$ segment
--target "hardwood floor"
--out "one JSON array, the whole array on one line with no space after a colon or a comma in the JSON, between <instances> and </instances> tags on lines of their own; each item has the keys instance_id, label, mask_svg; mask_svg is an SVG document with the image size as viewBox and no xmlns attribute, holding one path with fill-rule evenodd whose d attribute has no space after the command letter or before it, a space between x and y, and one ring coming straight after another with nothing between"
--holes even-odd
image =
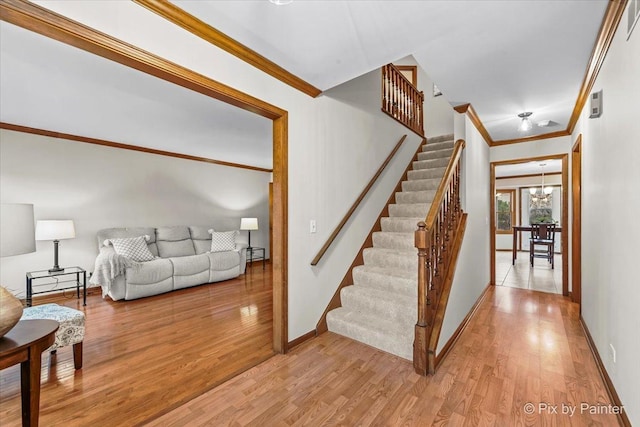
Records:
<instances>
[{"instance_id":1,"label":"hardwood floor","mask_svg":"<svg viewBox=\"0 0 640 427\"><path fill-rule=\"evenodd\" d=\"M606 426L620 426L615 415L590 413L590 409L581 411L580 404L610 405L608 397L578 320L577 305L562 296L506 287L491 287L472 320L434 376L425 378L416 375L410 362L332 333L326 333L299 346L286 355L277 355L201 396L151 422L150 426L335 426L397 425L420 426ZM574 415L562 414L563 408L575 408ZM559 414L553 414L554 404Z\"/></svg>"},{"instance_id":2,"label":"hardwood floor","mask_svg":"<svg viewBox=\"0 0 640 427\"><path fill-rule=\"evenodd\" d=\"M261 265L256 264L244 275L232 280L182 290L139 300L114 302L109 299L103 300L99 294L89 296L86 308L74 297L41 300L37 303L54 302L84 311L86 316L83 369L74 371L72 347L59 349L51 364L47 355L43 355L40 426L126 426L143 424L211 389L224 381L272 356L272 277L270 268L263 272ZM19 365L0 371L0 423L3 427L20 425L20 384Z\"/></svg>"}]
</instances>

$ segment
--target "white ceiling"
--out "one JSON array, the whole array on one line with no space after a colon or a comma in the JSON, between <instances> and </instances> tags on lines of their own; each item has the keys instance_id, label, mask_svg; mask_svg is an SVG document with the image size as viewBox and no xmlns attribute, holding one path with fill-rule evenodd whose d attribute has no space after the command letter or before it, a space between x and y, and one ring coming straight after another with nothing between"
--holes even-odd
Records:
<instances>
[{"instance_id":1,"label":"white ceiling","mask_svg":"<svg viewBox=\"0 0 640 427\"><path fill-rule=\"evenodd\" d=\"M0 25L0 85L0 120L7 123L95 138L270 169L272 165L272 121L176 85L2 21Z\"/></svg>"},{"instance_id":2,"label":"white ceiling","mask_svg":"<svg viewBox=\"0 0 640 427\"><path fill-rule=\"evenodd\" d=\"M413 55L453 105L470 101L494 140L515 138L566 129L607 4L607 0L537 1L468 0L446 1L328 1L296 0L287 6L276 6L265 0L225 1L174 1L174 3L314 85L325 90L408 55ZM175 85L1 21L0 26L0 120L10 123L268 168L272 167L271 121ZM532 121L551 120L558 125L522 134L516 130L519 123L517 112L533 111Z\"/></svg>"},{"instance_id":3,"label":"white ceiling","mask_svg":"<svg viewBox=\"0 0 640 427\"><path fill-rule=\"evenodd\" d=\"M470 102L494 140L510 139L552 132L566 129L607 6L608 0L552 0L518 1L485 0L429 1L338 1L294 0L290 5L278 6L266 0L227 1L221 0L209 1L171 0L176 5L249 47L322 90L330 88L408 55L413 55L453 105ZM543 128L536 126L528 133L519 132L517 113L531 111L533 121L552 120L557 125Z\"/></svg>"}]
</instances>

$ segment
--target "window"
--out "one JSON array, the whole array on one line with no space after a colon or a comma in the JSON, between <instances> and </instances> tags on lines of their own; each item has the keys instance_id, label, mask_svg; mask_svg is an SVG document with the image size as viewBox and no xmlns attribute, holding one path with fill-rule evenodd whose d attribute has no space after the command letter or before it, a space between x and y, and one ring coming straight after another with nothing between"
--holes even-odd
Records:
<instances>
[{"instance_id":1,"label":"window","mask_svg":"<svg viewBox=\"0 0 640 427\"><path fill-rule=\"evenodd\" d=\"M496 233L501 234L512 234L512 226L515 225L515 190L511 189L502 189L496 191L496 202L495 206L496 210Z\"/></svg>"}]
</instances>

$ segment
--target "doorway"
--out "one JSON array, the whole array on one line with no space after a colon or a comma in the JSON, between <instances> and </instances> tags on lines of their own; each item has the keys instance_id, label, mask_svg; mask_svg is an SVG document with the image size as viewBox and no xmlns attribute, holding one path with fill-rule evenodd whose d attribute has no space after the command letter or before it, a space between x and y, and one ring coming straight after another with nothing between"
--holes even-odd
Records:
<instances>
[{"instance_id":1,"label":"doorway","mask_svg":"<svg viewBox=\"0 0 640 427\"><path fill-rule=\"evenodd\" d=\"M505 283L536 290L552 291L549 281L557 282L556 292L568 296L568 154L543 156L492 162L490 166L491 194L490 248L491 252L491 284L498 285ZM557 258L556 267L561 267L561 272L555 272L549 267L549 273L541 273L537 275L547 274L547 280L537 280L549 289L538 289L535 281L536 269L529 269L528 242L523 247L521 241L527 242L528 231L509 232L508 228L518 225L528 226L531 221L529 207L522 207L523 202L528 205L529 201L529 189L541 186L541 164L556 163L558 169L546 171L548 177L550 172L559 174L553 185L542 185L553 193L560 212L553 220L558 222L565 232L560 232ZM514 194L512 203L511 217L507 220L505 216L507 211L505 203L507 194ZM503 228L504 234L497 233L499 227ZM509 283L504 281L512 274ZM520 249L528 251L519 254ZM514 190L510 192L498 190ZM499 213L498 207L503 207ZM517 264L519 268L512 268Z\"/></svg>"}]
</instances>

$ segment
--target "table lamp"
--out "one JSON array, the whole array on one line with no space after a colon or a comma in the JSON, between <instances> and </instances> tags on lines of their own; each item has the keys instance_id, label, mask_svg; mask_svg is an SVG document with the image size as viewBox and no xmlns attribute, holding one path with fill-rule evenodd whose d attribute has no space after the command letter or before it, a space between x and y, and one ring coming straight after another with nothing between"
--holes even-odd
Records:
<instances>
[{"instance_id":1,"label":"table lamp","mask_svg":"<svg viewBox=\"0 0 640 427\"><path fill-rule=\"evenodd\" d=\"M248 248L251 248L251 238L250 236L251 230L258 230L258 219L256 218L242 218L241 221L240 229L243 230L247 230L248 232Z\"/></svg>"},{"instance_id":2,"label":"table lamp","mask_svg":"<svg viewBox=\"0 0 640 427\"><path fill-rule=\"evenodd\" d=\"M59 240L66 239L75 238L75 230L73 220L37 220L35 235L37 240L53 240L54 246L54 267L48 270L51 273L62 271L65 270L58 265L58 252Z\"/></svg>"},{"instance_id":3,"label":"table lamp","mask_svg":"<svg viewBox=\"0 0 640 427\"><path fill-rule=\"evenodd\" d=\"M34 223L34 212L32 204L2 203L0 207L0 256L5 257L35 252ZM0 285L0 337L4 336L8 331L12 329L22 316L23 309L21 301L5 288Z\"/></svg>"}]
</instances>

